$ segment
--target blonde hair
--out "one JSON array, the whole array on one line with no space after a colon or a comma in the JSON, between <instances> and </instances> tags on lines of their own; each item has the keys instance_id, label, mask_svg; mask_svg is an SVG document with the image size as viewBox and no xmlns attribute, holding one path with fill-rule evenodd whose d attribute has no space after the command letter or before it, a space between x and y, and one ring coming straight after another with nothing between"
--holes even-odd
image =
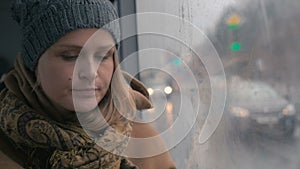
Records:
<instances>
[{"instance_id":1,"label":"blonde hair","mask_svg":"<svg viewBox=\"0 0 300 169\"><path fill-rule=\"evenodd\" d=\"M93 111L87 115L86 113L81 117L80 121L83 126L87 129L95 131L103 128L105 123L111 124L119 120L126 118L130 120L134 119L136 111L136 105L133 97L131 94L130 90L132 90L129 85L125 80L119 65L119 61L116 48L113 55L114 63L114 72L110 84L110 86L106 94L103 98L98 105L103 116L105 120L103 122L103 118L99 116L99 111Z\"/></svg>"}]
</instances>

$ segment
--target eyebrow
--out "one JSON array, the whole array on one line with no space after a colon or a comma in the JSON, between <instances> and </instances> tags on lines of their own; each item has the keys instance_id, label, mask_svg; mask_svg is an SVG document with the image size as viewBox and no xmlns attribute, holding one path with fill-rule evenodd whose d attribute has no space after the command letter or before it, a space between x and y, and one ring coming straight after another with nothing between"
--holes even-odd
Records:
<instances>
[{"instance_id":1,"label":"eyebrow","mask_svg":"<svg viewBox=\"0 0 300 169\"><path fill-rule=\"evenodd\" d=\"M61 48L71 48L82 49L82 46L73 44L60 44L56 45L56 47Z\"/></svg>"},{"instance_id":2,"label":"eyebrow","mask_svg":"<svg viewBox=\"0 0 300 169\"><path fill-rule=\"evenodd\" d=\"M108 48L104 50L100 50L99 49L95 51L95 55L97 53L103 53L103 51L105 51L105 54L110 54L114 51L112 47L110 48Z\"/></svg>"},{"instance_id":3,"label":"eyebrow","mask_svg":"<svg viewBox=\"0 0 300 169\"><path fill-rule=\"evenodd\" d=\"M109 51L115 46L113 45L109 45L105 46L100 46L96 48L97 51L101 50L100 51L102 50L103 51Z\"/></svg>"},{"instance_id":4,"label":"eyebrow","mask_svg":"<svg viewBox=\"0 0 300 169\"><path fill-rule=\"evenodd\" d=\"M58 44L57 47L62 48L72 48L81 49L84 47L79 45L73 44ZM101 46L97 47L96 50L98 51L101 50L99 51L104 51L108 50L106 51L112 50L110 49L114 47L114 45L109 44L111 45Z\"/></svg>"},{"instance_id":5,"label":"eyebrow","mask_svg":"<svg viewBox=\"0 0 300 169\"><path fill-rule=\"evenodd\" d=\"M108 53L112 51L114 46L115 45L108 45L106 46L100 46L96 47L93 51L95 53L102 53L103 52ZM83 47L83 52L85 52L85 50Z\"/></svg>"}]
</instances>

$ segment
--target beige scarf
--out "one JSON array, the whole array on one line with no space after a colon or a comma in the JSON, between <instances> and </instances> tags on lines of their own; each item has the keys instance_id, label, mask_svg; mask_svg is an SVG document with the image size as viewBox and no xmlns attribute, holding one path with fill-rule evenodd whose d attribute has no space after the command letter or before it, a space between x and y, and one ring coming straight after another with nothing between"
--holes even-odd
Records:
<instances>
[{"instance_id":1,"label":"beige scarf","mask_svg":"<svg viewBox=\"0 0 300 169\"><path fill-rule=\"evenodd\" d=\"M108 123L111 128L107 127L100 129L100 133L96 140L102 143L101 145L107 145L111 151L109 152L95 144L95 140L89 137L77 122L76 113L64 110L51 102L40 88L36 84L35 78L24 66L19 55L15 64L15 68L6 76L5 83L7 88L1 92L0 99L1 99L0 106L1 109L0 114L1 119L0 126L4 132L17 146L24 153L28 156L27 162L26 167L44 168L47 162L51 168L121 168L131 168L127 161L123 158L114 154L120 153L125 149L128 143L128 139L123 136L130 136L132 129L131 123L116 112L116 118L109 117ZM149 108L151 106L147 92L142 84L128 74L124 74L125 79L130 81L131 85L134 90L130 91L135 100L137 105L137 109ZM41 154L48 154L47 159L39 158ZM116 132L124 137L116 137ZM105 110L112 111L111 108ZM112 114L108 112L104 114Z\"/></svg>"}]
</instances>

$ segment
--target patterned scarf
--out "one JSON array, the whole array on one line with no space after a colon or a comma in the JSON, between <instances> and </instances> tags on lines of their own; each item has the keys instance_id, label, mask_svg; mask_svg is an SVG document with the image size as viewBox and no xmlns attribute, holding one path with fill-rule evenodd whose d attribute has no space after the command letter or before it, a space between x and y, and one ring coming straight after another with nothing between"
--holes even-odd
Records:
<instances>
[{"instance_id":1,"label":"patterned scarf","mask_svg":"<svg viewBox=\"0 0 300 169\"><path fill-rule=\"evenodd\" d=\"M125 149L128 143L128 136L130 136L132 129L132 125L130 121L119 115L117 119L108 121L109 127L104 127L98 130L97 138L90 138L81 127L74 112L70 112L62 109L50 102L41 89L36 86L34 76L28 72L22 63L21 57L18 57L13 70L6 76L5 83L7 88L2 91L0 95L0 125L1 129L13 142L20 151L27 157L25 167L28 168L46 168L46 166L52 168L97 168L101 169L134 168L126 159L115 154L121 154ZM124 73L126 80L130 79L131 85L134 90L130 91L135 99L138 109L149 108L151 105L148 95L144 87L140 82ZM105 145L105 148L100 147L95 142Z\"/></svg>"}]
</instances>

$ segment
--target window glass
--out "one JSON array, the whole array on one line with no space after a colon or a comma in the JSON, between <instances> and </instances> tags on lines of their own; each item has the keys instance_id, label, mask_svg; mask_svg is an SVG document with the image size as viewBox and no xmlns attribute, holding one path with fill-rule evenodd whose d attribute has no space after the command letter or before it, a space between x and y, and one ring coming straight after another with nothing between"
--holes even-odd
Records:
<instances>
[{"instance_id":1,"label":"window glass","mask_svg":"<svg viewBox=\"0 0 300 169\"><path fill-rule=\"evenodd\" d=\"M158 130L162 134L167 131L171 133L168 137L163 137L178 168L204 169L208 168L245 169L283 169L300 169L299 157L300 153L300 132L299 128L300 96L299 86L300 82L299 56L300 42L300 13L297 8L300 4L298 0L277 1L271 0L244 0L240 1L228 0L203 1L197 0L167 0L163 1L155 0L136 0L139 56L139 74L141 79L146 85L154 103L154 108L149 111L140 112L140 117L144 120L152 123Z\"/></svg>"}]
</instances>

